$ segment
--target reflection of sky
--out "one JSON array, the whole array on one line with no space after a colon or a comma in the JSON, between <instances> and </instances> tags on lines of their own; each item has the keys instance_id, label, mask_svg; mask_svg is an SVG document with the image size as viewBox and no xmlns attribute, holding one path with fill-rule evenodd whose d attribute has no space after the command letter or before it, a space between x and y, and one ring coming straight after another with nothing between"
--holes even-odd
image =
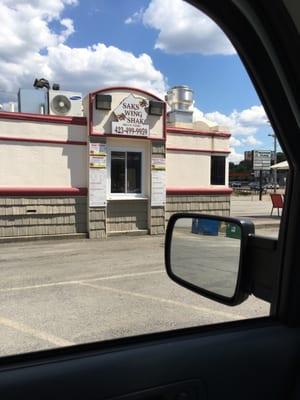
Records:
<instances>
[{"instance_id":1,"label":"reflection of sky","mask_svg":"<svg viewBox=\"0 0 300 400\"><path fill-rule=\"evenodd\" d=\"M234 293L238 272L240 252L240 240L226 236L226 231L227 223L222 223L217 236L211 236L192 233L192 219L185 219L177 220L173 234L171 252L171 263L173 272L181 278L200 287L231 298Z\"/></svg>"}]
</instances>

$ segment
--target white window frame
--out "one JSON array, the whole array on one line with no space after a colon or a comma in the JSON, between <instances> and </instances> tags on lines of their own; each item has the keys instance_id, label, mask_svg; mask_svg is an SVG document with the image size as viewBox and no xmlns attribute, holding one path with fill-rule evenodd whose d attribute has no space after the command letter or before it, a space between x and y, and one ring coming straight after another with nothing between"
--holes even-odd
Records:
<instances>
[{"instance_id":1,"label":"white window frame","mask_svg":"<svg viewBox=\"0 0 300 400\"><path fill-rule=\"evenodd\" d=\"M145 192L145 151L143 148L131 147L110 147L108 150L108 166L107 170L108 174L107 181L107 186L108 200L119 199L129 200L132 199L146 199ZM134 152L141 153L141 193L111 193L111 152Z\"/></svg>"}]
</instances>

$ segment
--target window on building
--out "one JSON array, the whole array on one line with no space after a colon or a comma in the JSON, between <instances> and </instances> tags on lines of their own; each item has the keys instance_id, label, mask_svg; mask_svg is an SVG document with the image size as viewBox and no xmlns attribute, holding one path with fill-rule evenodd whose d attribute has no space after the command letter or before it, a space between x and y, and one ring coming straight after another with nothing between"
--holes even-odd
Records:
<instances>
[{"instance_id":1,"label":"window on building","mask_svg":"<svg viewBox=\"0 0 300 400\"><path fill-rule=\"evenodd\" d=\"M211 159L211 184L214 185L225 185L225 157L223 156L212 156Z\"/></svg>"},{"instance_id":2,"label":"window on building","mask_svg":"<svg viewBox=\"0 0 300 400\"><path fill-rule=\"evenodd\" d=\"M137 194L142 192L141 170L142 168L142 156L141 152L128 152L113 151L111 154L111 193L133 193Z\"/></svg>"}]
</instances>

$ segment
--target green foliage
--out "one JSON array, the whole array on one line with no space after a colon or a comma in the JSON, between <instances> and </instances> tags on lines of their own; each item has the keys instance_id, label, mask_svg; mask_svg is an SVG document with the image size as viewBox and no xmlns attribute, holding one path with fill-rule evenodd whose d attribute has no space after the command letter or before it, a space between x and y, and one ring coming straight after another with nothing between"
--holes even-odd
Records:
<instances>
[{"instance_id":1,"label":"green foliage","mask_svg":"<svg viewBox=\"0 0 300 400\"><path fill-rule=\"evenodd\" d=\"M277 163L284 161L286 161L286 158L284 153L282 152L278 152L277 155Z\"/></svg>"}]
</instances>

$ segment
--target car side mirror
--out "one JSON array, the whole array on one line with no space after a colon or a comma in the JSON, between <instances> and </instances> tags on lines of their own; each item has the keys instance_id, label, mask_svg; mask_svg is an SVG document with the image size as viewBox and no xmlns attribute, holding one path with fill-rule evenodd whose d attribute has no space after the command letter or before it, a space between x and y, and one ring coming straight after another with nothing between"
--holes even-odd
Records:
<instances>
[{"instance_id":1,"label":"car side mirror","mask_svg":"<svg viewBox=\"0 0 300 400\"><path fill-rule=\"evenodd\" d=\"M185 213L171 215L167 228L165 247L165 261L167 273L172 280L189 289L206 297L224 304L233 306L242 303L249 296L249 273L246 269L244 261L247 242L249 235L254 234L254 224L250 221L227 217Z\"/></svg>"}]
</instances>

